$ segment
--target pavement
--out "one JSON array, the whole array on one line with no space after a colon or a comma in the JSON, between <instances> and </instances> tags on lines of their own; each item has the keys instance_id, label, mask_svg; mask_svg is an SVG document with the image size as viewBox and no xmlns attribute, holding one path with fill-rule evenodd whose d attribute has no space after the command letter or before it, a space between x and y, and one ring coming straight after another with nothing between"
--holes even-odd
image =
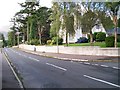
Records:
<instances>
[{"instance_id":1,"label":"pavement","mask_svg":"<svg viewBox=\"0 0 120 90\"><path fill-rule=\"evenodd\" d=\"M9 48L5 48L4 51L5 52L7 53L9 59L19 72L22 78L23 78L22 80L25 87L26 88L90 88L111 88L116 89L120 88L119 67L113 66L117 64L117 63L110 62L110 66L104 65L99 65L99 63L97 62L77 62L66 60L60 60L56 58L47 57L43 57L43 56L30 53L27 53L21 50L17 49Z\"/></svg>"},{"instance_id":2,"label":"pavement","mask_svg":"<svg viewBox=\"0 0 120 90\"><path fill-rule=\"evenodd\" d=\"M119 62L120 58L120 57L106 56L100 56L86 55L80 55L70 54L56 53L42 52L37 52L23 49L19 49L25 52L26 52L34 54L48 57L55 58L63 60L68 60L77 61L81 61L94 62Z\"/></svg>"}]
</instances>

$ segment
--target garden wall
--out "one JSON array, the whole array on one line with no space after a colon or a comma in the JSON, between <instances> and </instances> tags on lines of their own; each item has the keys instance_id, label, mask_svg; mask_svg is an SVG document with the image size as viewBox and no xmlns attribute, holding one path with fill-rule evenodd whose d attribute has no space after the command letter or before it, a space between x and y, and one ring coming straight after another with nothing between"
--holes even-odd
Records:
<instances>
[{"instance_id":1,"label":"garden wall","mask_svg":"<svg viewBox=\"0 0 120 90\"><path fill-rule=\"evenodd\" d=\"M70 46L72 47L59 46L59 53L71 54L86 55L91 55L106 56L120 56L120 48L102 48L95 46L80 46L82 47L78 46L74 47ZM27 45L21 44L23 45L19 45L19 48L29 50L34 51L35 48L36 50L37 51L42 52L46 52L57 53L58 51L58 50L57 46L41 46Z\"/></svg>"}]
</instances>

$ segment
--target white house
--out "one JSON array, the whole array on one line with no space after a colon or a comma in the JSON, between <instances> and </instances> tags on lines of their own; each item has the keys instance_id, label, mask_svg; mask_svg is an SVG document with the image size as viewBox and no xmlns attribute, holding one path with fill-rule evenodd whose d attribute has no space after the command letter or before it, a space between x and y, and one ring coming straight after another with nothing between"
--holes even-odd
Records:
<instances>
[{"instance_id":1,"label":"white house","mask_svg":"<svg viewBox=\"0 0 120 90\"><path fill-rule=\"evenodd\" d=\"M78 28L75 32L75 35L74 36L70 35L68 37L68 41L69 43L73 43L77 42L77 41L80 37L84 37L88 38L87 35L88 34L83 34L82 31L81 27L79 30ZM98 25L100 26L96 25L92 28L92 33L97 32L102 32L106 33L106 32L102 24ZM65 30L63 33L61 29L59 33L60 37L64 38L63 39L63 43L67 42L66 41L66 37L65 32L66 34ZM107 35L106 34L106 36L107 36Z\"/></svg>"},{"instance_id":2,"label":"white house","mask_svg":"<svg viewBox=\"0 0 120 90\"><path fill-rule=\"evenodd\" d=\"M83 35L82 30L80 26L79 29L75 30L75 35L73 36L69 35L68 37L68 41L69 43L73 43L77 42L77 41L80 37L84 37L88 38L86 33L85 35L84 33ZM106 32L102 24L98 24L99 22L99 18L96 22L96 24L92 29L92 33L97 32L102 32L106 33ZM64 33L61 28L59 31L60 38L61 36L63 39L63 43L67 42L66 41L66 36L65 32L66 34L65 30ZM82 11L80 11L82 15L86 12L87 12L81 4ZM60 20L63 22L63 18L61 16ZM74 19L76 20L75 17ZM107 36L107 35L106 34L106 36Z\"/></svg>"}]
</instances>

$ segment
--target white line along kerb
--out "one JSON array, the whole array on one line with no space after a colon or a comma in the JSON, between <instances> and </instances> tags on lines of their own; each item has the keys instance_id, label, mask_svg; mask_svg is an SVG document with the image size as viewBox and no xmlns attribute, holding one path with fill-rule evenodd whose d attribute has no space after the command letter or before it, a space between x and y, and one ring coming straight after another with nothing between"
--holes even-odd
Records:
<instances>
[{"instance_id":1,"label":"white line along kerb","mask_svg":"<svg viewBox=\"0 0 120 90\"><path fill-rule=\"evenodd\" d=\"M46 63L46 64L54 67L60 69L64 71L67 71L67 69L61 67L48 63Z\"/></svg>"},{"instance_id":2,"label":"white line along kerb","mask_svg":"<svg viewBox=\"0 0 120 90\"><path fill-rule=\"evenodd\" d=\"M113 86L118 87L120 88L120 86L107 81L106 81L99 79L86 75L83 76L94 80L108 84Z\"/></svg>"},{"instance_id":3,"label":"white line along kerb","mask_svg":"<svg viewBox=\"0 0 120 90\"><path fill-rule=\"evenodd\" d=\"M22 83L15 71L11 65L7 57L8 57L6 53L7 52L3 53L6 55L4 56L8 64L14 75L18 82L19 82L20 88L24 88Z\"/></svg>"}]
</instances>

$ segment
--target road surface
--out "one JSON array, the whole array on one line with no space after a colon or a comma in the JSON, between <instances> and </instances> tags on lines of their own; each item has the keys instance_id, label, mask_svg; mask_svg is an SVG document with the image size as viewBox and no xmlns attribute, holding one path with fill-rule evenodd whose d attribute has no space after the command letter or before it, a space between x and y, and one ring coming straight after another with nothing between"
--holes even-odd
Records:
<instances>
[{"instance_id":1,"label":"road surface","mask_svg":"<svg viewBox=\"0 0 120 90\"><path fill-rule=\"evenodd\" d=\"M11 69L9 66L8 63L5 57L3 54L0 54L2 59L0 59L0 63L2 65L0 69L2 71L2 73L0 73L0 74L2 74L2 79L1 79L2 84L1 84L2 87L1 88L3 88L3 90L5 89L6 90L6 88L20 88L18 81L16 79ZM0 75L1 76L1 75ZM1 78L1 77L0 78Z\"/></svg>"},{"instance_id":2,"label":"road surface","mask_svg":"<svg viewBox=\"0 0 120 90\"><path fill-rule=\"evenodd\" d=\"M6 48L2 50L4 51L2 52L6 52L9 59L11 61L18 71L23 79L22 80L25 87L26 88L120 88L119 78L118 75L119 75L118 71L120 70L117 63L115 64L109 64L110 66L105 65L101 64L90 63L84 62L86 63L78 62L64 61L56 59L45 57L35 55L18 50L10 48ZM115 66L112 66L113 65Z\"/></svg>"}]
</instances>

